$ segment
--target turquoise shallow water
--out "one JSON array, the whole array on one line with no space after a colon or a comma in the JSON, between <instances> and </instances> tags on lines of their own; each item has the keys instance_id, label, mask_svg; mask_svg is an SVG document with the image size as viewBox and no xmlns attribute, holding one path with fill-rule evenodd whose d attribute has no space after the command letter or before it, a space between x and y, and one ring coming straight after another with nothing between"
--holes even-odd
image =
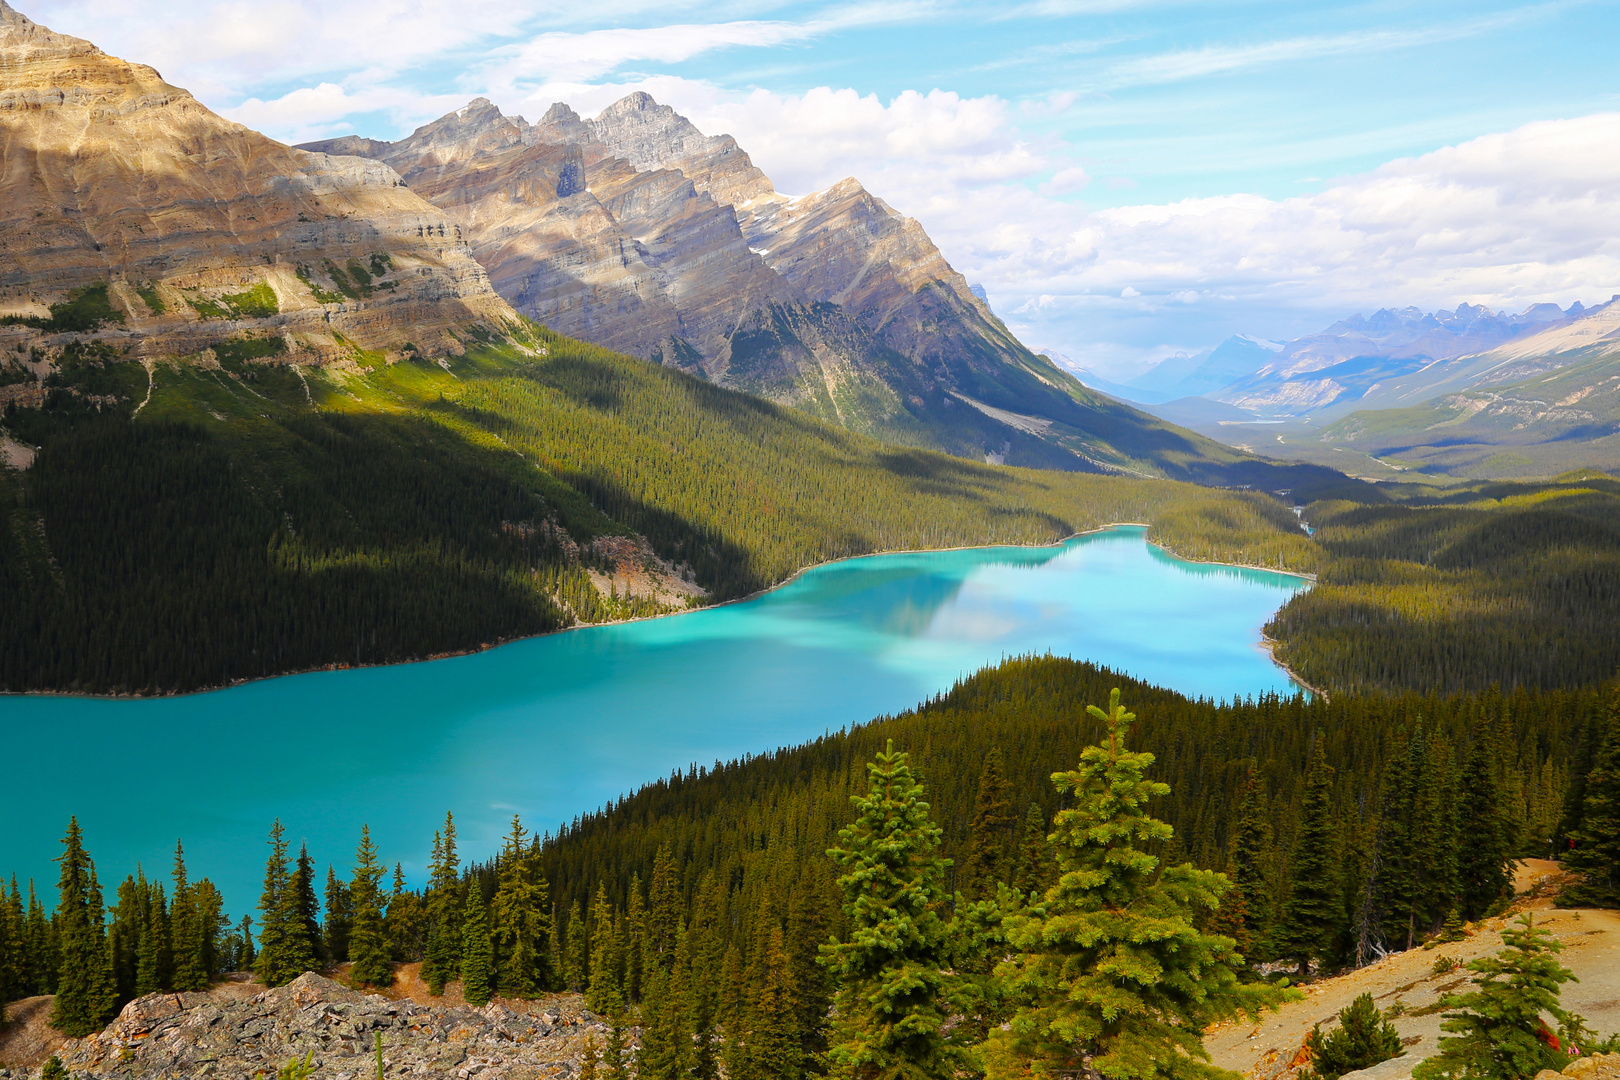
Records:
<instances>
[{"instance_id":1,"label":"turquoise shallow water","mask_svg":"<svg viewBox=\"0 0 1620 1080\"><path fill-rule=\"evenodd\" d=\"M1281 574L1182 562L1145 543L1142 528L1122 527L1047 548L998 548L877 556L822 566L754 600L674 617L575 631L522 641L470 656L398 666L288 676L200 695L148 700L0 696L0 725L9 754L0 843L0 871L35 877L48 897L66 819L76 812L105 885L142 864L166 875L176 837L184 839L192 872L213 877L237 918L257 900L268 825L279 814L294 844L305 838L318 865L350 866L361 822L369 822L384 858L420 881L433 829L454 810L465 856L485 858L515 811L543 830L680 767L774 749L910 706L952 685L957 678L1010 655L1046 652L1088 659L1195 696L1227 697L1295 688L1258 645L1262 624L1306 581Z\"/></svg>"}]
</instances>

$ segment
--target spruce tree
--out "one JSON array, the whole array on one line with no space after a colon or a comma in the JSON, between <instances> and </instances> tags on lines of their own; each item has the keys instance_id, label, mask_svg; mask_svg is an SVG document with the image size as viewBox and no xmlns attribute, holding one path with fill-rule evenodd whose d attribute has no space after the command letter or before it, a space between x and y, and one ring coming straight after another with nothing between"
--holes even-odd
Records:
<instances>
[{"instance_id":1,"label":"spruce tree","mask_svg":"<svg viewBox=\"0 0 1620 1080\"><path fill-rule=\"evenodd\" d=\"M526 832L515 814L504 848L497 861L498 885L491 907L496 969L500 991L504 996L529 998L551 988L551 974L549 969L550 901L547 883L525 841Z\"/></svg>"},{"instance_id":2,"label":"spruce tree","mask_svg":"<svg viewBox=\"0 0 1620 1080\"><path fill-rule=\"evenodd\" d=\"M307 953L311 959L307 969L312 970L323 955L323 938L319 916L319 907L316 895L313 862L307 850L307 844L301 843L300 852L294 866L292 886L297 906L296 936L300 943L307 943Z\"/></svg>"},{"instance_id":3,"label":"spruce tree","mask_svg":"<svg viewBox=\"0 0 1620 1080\"><path fill-rule=\"evenodd\" d=\"M670 847L666 842L656 852L648 885L649 896L645 935L648 964L668 972L673 962L676 935L681 919L681 880Z\"/></svg>"},{"instance_id":4,"label":"spruce tree","mask_svg":"<svg viewBox=\"0 0 1620 1080\"><path fill-rule=\"evenodd\" d=\"M463 913L460 970L464 1000L470 1005L483 1006L491 999L494 987L493 953L486 909L477 885L475 881L467 891L466 905Z\"/></svg>"},{"instance_id":5,"label":"spruce tree","mask_svg":"<svg viewBox=\"0 0 1620 1080\"><path fill-rule=\"evenodd\" d=\"M909 767L908 754L895 751L892 739L868 766L868 793L850 797L858 813L855 822L838 833L843 845L827 853L845 871L837 882L844 892L845 940L823 948L823 958L838 982L837 1015L828 1056L834 1074L847 1077L890 1076L926 1080L953 1076L961 1059L943 1035L947 931L938 911L944 899L943 880L948 862L938 855L941 831L929 818L929 806Z\"/></svg>"},{"instance_id":6,"label":"spruce tree","mask_svg":"<svg viewBox=\"0 0 1620 1080\"><path fill-rule=\"evenodd\" d=\"M1334 956L1334 939L1340 927L1342 912L1338 863L1335 850L1331 800L1333 769L1326 764L1322 738L1318 736L1305 782L1297 831L1291 850L1288 888L1276 934L1276 952L1297 962L1301 978L1308 976L1311 964Z\"/></svg>"},{"instance_id":7,"label":"spruce tree","mask_svg":"<svg viewBox=\"0 0 1620 1080\"><path fill-rule=\"evenodd\" d=\"M357 848L355 867L349 888L353 912L349 949L352 966L348 975L355 984L386 988L394 982L394 975L389 963L389 951L383 924L381 881L383 870L377 860L376 848L370 837L368 825L363 825L361 839Z\"/></svg>"},{"instance_id":8,"label":"spruce tree","mask_svg":"<svg viewBox=\"0 0 1620 1080\"><path fill-rule=\"evenodd\" d=\"M570 903L566 929L566 943L564 953L564 983L569 991L582 992L587 985L589 965L589 943L588 930L578 900Z\"/></svg>"},{"instance_id":9,"label":"spruce tree","mask_svg":"<svg viewBox=\"0 0 1620 1080\"><path fill-rule=\"evenodd\" d=\"M60 857L59 900L55 921L60 959L55 1001L50 1024L68 1037L81 1037L100 1030L114 1014L117 1002L117 991L107 949L103 898L90 855L84 848L81 830L74 816L63 841L64 851Z\"/></svg>"},{"instance_id":10,"label":"spruce tree","mask_svg":"<svg viewBox=\"0 0 1620 1080\"><path fill-rule=\"evenodd\" d=\"M271 987L282 985L298 975L285 960L289 930L286 917L289 908L285 896L289 886L286 843L283 828L278 818L273 824L270 834L271 853L267 860L265 878L260 901L261 921L255 974L260 982ZM179 930L180 918L183 866L177 862L176 893L176 923Z\"/></svg>"},{"instance_id":11,"label":"spruce tree","mask_svg":"<svg viewBox=\"0 0 1620 1080\"><path fill-rule=\"evenodd\" d=\"M1498 745L1482 731L1477 735L1471 748L1463 776L1460 794L1460 819L1466 823L1467 836L1458 853L1459 905L1461 917L1468 921L1479 920L1510 887L1508 838L1497 780Z\"/></svg>"},{"instance_id":12,"label":"spruce tree","mask_svg":"<svg viewBox=\"0 0 1620 1080\"><path fill-rule=\"evenodd\" d=\"M1311 1066L1300 1074L1299 1080L1337 1080L1346 1073L1354 1072L1404 1054L1400 1036L1394 1026L1382 1018L1370 993L1362 993L1337 1015L1339 1026L1326 1036L1322 1035L1319 1024L1313 1029L1306 1042L1311 1058Z\"/></svg>"},{"instance_id":13,"label":"spruce tree","mask_svg":"<svg viewBox=\"0 0 1620 1080\"><path fill-rule=\"evenodd\" d=\"M30 879L27 910L25 919L28 956L32 994L52 994L58 990L58 957L50 925L45 916L43 904L38 900L34 882Z\"/></svg>"},{"instance_id":14,"label":"spruce tree","mask_svg":"<svg viewBox=\"0 0 1620 1080\"><path fill-rule=\"evenodd\" d=\"M208 981L204 960L202 916L196 909L196 899L188 876L182 844L177 840L172 870L174 897L170 913L171 939L173 954L172 989L184 992L199 992L207 989Z\"/></svg>"},{"instance_id":15,"label":"spruce tree","mask_svg":"<svg viewBox=\"0 0 1620 1080\"><path fill-rule=\"evenodd\" d=\"M1220 930L1232 936L1245 960L1251 962L1268 959L1268 951L1263 940L1265 928L1270 924L1273 902L1271 891L1265 876L1265 861L1272 848L1272 835L1265 811L1264 796L1251 765L1238 806L1238 822L1229 860L1229 871L1232 887L1222 901L1221 914L1224 918Z\"/></svg>"},{"instance_id":16,"label":"spruce tree","mask_svg":"<svg viewBox=\"0 0 1620 1080\"><path fill-rule=\"evenodd\" d=\"M1171 827L1149 815L1148 800L1170 793L1167 785L1144 778L1154 755L1126 749L1126 736L1135 716L1121 705L1115 689L1106 712L1092 705L1087 711L1105 725L1106 741L1086 748L1076 769L1053 775L1055 786L1071 805L1054 817L1052 834L1060 877L1029 910L1007 918L1007 940L1020 952L999 970L1008 991L1020 1004L1006 1030L993 1030L982 1054L985 1071L991 1079L1072 1073L1093 1080L1214 1078L1228 1075L1210 1065L1201 1032L1215 1021L1276 1006L1286 993L1267 984L1241 984L1234 969L1240 963L1231 939L1202 933L1197 924L1216 908L1229 885L1224 876L1184 864L1163 868L1145 848L1166 844L1174 836Z\"/></svg>"},{"instance_id":17,"label":"spruce tree","mask_svg":"<svg viewBox=\"0 0 1620 1080\"><path fill-rule=\"evenodd\" d=\"M348 885L337 876L334 867L329 863L324 890L325 908L325 918L322 933L322 950L329 963L340 964L349 961L349 947L353 916L351 897Z\"/></svg>"},{"instance_id":18,"label":"spruce tree","mask_svg":"<svg viewBox=\"0 0 1620 1080\"><path fill-rule=\"evenodd\" d=\"M1014 881L1015 887L1026 895L1033 895L1044 891L1050 883L1052 872L1050 849L1047 840L1046 817L1038 804L1032 802L1025 815L1022 828L1017 872Z\"/></svg>"},{"instance_id":19,"label":"spruce tree","mask_svg":"<svg viewBox=\"0 0 1620 1080\"><path fill-rule=\"evenodd\" d=\"M599 1080L599 1074L600 1054L594 1036L587 1035L577 1080Z\"/></svg>"},{"instance_id":20,"label":"spruce tree","mask_svg":"<svg viewBox=\"0 0 1620 1080\"><path fill-rule=\"evenodd\" d=\"M1605 733L1583 782L1579 824L1571 834L1572 846L1563 859L1564 867L1580 875L1580 881L1561 897L1561 901L1572 906L1620 907L1620 691L1616 691L1607 712Z\"/></svg>"},{"instance_id":21,"label":"spruce tree","mask_svg":"<svg viewBox=\"0 0 1620 1080\"><path fill-rule=\"evenodd\" d=\"M614 923L614 912L607 895L605 882L599 882L597 893L591 907L591 943L590 980L585 994L587 1006L600 1015L610 1015L612 1010L622 1006L623 990L619 975L619 945Z\"/></svg>"},{"instance_id":22,"label":"spruce tree","mask_svg":"<svg viewBox=\"0 0 1620 1080\"><path fill-rule=\"evenodd\" d=\"M244 914L240 924L238 934L241 952L238 958L238 970L250 970L258 956L252 932L253 921L251 915Z\"/></svg>"},{"instance_id":23,"label":"spruce tree","mask_svg":"<svg viewBox=\"0 0 1620 1080\"><path fill-rule=\"evenodd\" d=\"M637 1061L637 1080L684 1080L688 1067L686 1059L691 1043L690 1036L686 1030L685 1003L673 986L674 976L655 965L649 975L641 1012L642 1044Z\"/></svg>"},{"instance_id":24,"label":"spruce tree","mask_svg":"<svg viewBox=\"0 0 1620 1080\"><path fill-rule=\"evenodd\" d=\"M1573 973L1556 962L1563 943L1536 925L1528 912L1501 933L1506 949L1466 964L1477 989L1466 994L1445 994L1440 1003L1446 1011L1438 1053L1415 1066L1413 1080L1525 1080L1545 1069L1559 1071L1571 1060L1568 1054L1552 1048L1545 1016L1556 1021L1563 1046L1585 1035L1582 1019L1560 1008L1561 985L1573 979Z\"/></svg>"},{"instance_id":25,"label":"spruce tree","mask_svg":"<svg viewBox=\"0 0 1620 1080\"><path fill-rule=\"evenodd\" d=\"M992 747L986 755L980 778L973 816L970 821L967 854L961 877L960 890L969 900L995 894L996 885L1005 878L1004 855L1014 821L1008 799L1010 788L1005 776L1003 762L999 749Z\"/></svg>"},{"instance_id":26,"label":"spruce tree","mask_svg":"<svg viewBox=\"0 0 1620 1080\"><path fill-rule=\"evenodd\" d=\"M804 1057L799 1026L798 1003L791 970L780 927L773 925L757 950L760 956L759 974L750 996L748 1021L745 1035L747 1067L745 1075L763 1080L797 1080L804 1075Z\"/></svg>"},{"instance_id":27,"label":"spruce tree","mask_svg":"<svg viewBox=\"0 0 1620 1080\"><path fill-rule=\"evenodd\" d=\"M646 906L642 897L642 888L639 874L633 872L629 892L629 899L622 923L621 943L624 959L624 991L627 1004L641 1001L643 985L643 974L647 963Z\"/></svg>"},{"instance_id":28,"label":"spruce tree","mask_svg":"<svg viewBox=\"0 0 1620 1080\"><path fill-rule=\"evenodd\" d=\"M146 905L145 922L138 949L135 997L141 997L167 989L172 977L172 949L169 923L164 892L160 885L153 885Z\"/></svg>"},{"instance_id":29,"label":"spruce tree","mask_svg":"<svg viewBox=\"0 0 1620 1080\"><path fill-rule=\"evenodd\" d=\"M444 985L458 977L463 903L459 879L459 861L453 816L447 813L444 827L435 837L434 852L431 860L427 910L429 926L422 976L435 996L441 994Z\"/></svg>"}]
</instances>

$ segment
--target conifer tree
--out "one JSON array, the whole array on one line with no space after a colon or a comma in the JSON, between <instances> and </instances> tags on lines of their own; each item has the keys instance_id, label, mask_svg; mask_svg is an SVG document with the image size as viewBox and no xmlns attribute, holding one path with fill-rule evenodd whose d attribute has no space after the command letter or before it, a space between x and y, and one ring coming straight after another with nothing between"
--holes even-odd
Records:
<instances>
[{"instance_id":1,"label":"conifer tree","mask_svg":"<svg viewBox=\"0 0 1620 1080\"><path fill-rule=\"evenodd\" d=\"M252 931L252 916L245 913L240 924L238 934L241 952L238 958L238 970L247 970L252 967L257 957L257 951Z\"/></svg>"},{"instance_id":2,"label":"conifer tree","mask_svg":"<svg viewBox=\"0 0 1620 1080\"><path fill-rule=\"evenodd\" d=\"M637 1060L637 1080L684 1080L688 1067L686 1059L692 1042L686 1029L685 1002L674 985L674 975L655 965L650 971L641 1013L642 1045Z\"/></svg>"},{"instance_id":3,"label":"conifer tree","mask_svg":"<svg viewBox=\"0 0 1620 1080\"><path fill-rule=\"evenodd\" d=\"M204 877L191 884L192 906L201 931L198 937L198 950L195 956L195 963L202 973L204 989L218 976L220 970L219 943L220 934L226 927L223 896L209 879Z\"/></svg>"},{"instance_id":4,"label":"conifer tree","mask_svg":"<svg viewBox=\"0 0 1620 1080\"><path fill-rule=\"evenodd\" d=\"M358 984L379 987L390 986L394 980L383 923L381 882L383 870L377 859L376 847L370 837L368 825L363 825L349 890L353 911L349 948L351 961L350 980Z\"/></svg>"},{"instance_id":5,"label":"conifer tree","mask_svg":"<svg viewBox=\"0 0 1620 1080\"><path fill-rule=\"evenodd\" d=\"M1023 820L1017 871L1014 882L1015 887L1028 896L1042 892L1050 883L1052 872L1050 850L1047 841L1046 817L1038 804L1031 803Z\"/></svg>"},{"instance_id":6,"label":"conifer tree","mask_svg":"<svg viewBox=\"0 0 1620 1080\"><path fill-rule=\"evenodd\" d=\"M605 1064L605 1080L629 1080L630 1074L629 1064L627 1060L626 1045L622 1007L616 1003L616 1007L609 1016L609 1033L603 1055Z\"/></svg>"},{"instance_id":7,"label":"conifer tree","mask_svg":"<svg viewBox=\"0 0 1620 1080\"><path fill-rule=\"evenodd\" d=\"M260 902L261 916L259 942L255 972L259 981L270 987L283 985L302 972L291 971L293 965L288 959L288 943L292 929L289 918L292 908L287 899L290 881L284 830L278 818L273 824L270 834L271 853L267 860L265 879ZM176 893L177 924L182 886L183 865L178 864L177 854Z\"/></svg>"},{"instance_id":8,"label":"conifer tree","mask_svg":"<svg viewBox=\"0 0 1620 1080\"><path fill-rule=\"evenodd\" d=\"M619 948L614 923L614 913L607 895L605 882L599 882L596 896L591 905L591 944L590 979L586 993L586 1004L595 1012L606 1016L622 1005L623 992L618 973Z\"/></svg>"},{"instance_id":9,"label":"conifer tree","mask_svg":"<svg viewBox=\"0 0 1620 1080\"><path fill-rule=\"evenodd\" d=\"M838 832L843 845L827 853L845 871L837 881L844 893L846 939L823 950L824 959L838 982L837 1017L828 1056L835 1074L848 1077L901 1076L922 1079L953 1076L960 1058L942 1034L947 932L939 913L947 862L938 855L941 831L929 818L929 806L909 767L907 753L895 751L892 739L868 766L868 793L850 797L858 813L854 823Z\"/></svg>"},{"instance_id":10,"label":"conifer tree","mask_svg":"<svg viewBox=\"0 0 1620 1080\"><path fill-rule=\"evenodd\" d=\"M146 909L146 920L138 947L136 982L134 996L141 997L167 989L172 977L172 948L165 895L161 885L152 885Z\"/></svg>"},{"instance_id":11,"label":"conifer tree","mask_svg":"<svg viewBox=\"0 0 1620 1080\"><path fill-rule=\"evenodd\" d=\"M1404 1054L1400 1036L1394 1026L1382 1018L1370 993L1362 993L1338 1014L1339 1027L1326 1036L1321 1035L1320 1024L1313 1028L1306 1044L1311 1056L1310 1068L1300 1073L1299 1080L1337 1080L1346 1073L1357 1071Z\"/></svg>"},{"instance_id":12,"label":"conifer tree","mask_svg":"<svg viewBox=\"0 0 1620 1080\"><path fill-rule=\"evenodd\" d=\"M570 904L566 928L566 943L564 951L564 981L567 989L574 992L583 992L588 980L589 950L588 931L578 900Z\"/></svg>"},{"instance_id":13,"label":"conifer tree","mask_svg":"<svg viewBox=\"0 0 1620 1080\"><path fill-rule=\"evenodd\" d=\"M0 907L0 922L4 923L5 949L0 954L0 998L9 1001L30 995L28 947L25 914L17 877L13 874L10 881L10 890Z\"/></svg>"},{"instance_id":14,"label":"conifer tree","mask_svg":"<svg viewBox=\"0 0 1620 1080\"><path fill-rule=\"evenodd\" d=\"M1005 777L1003 760L999 749L992 747L986 755L980 777L974 812L969 824L967 855L961 878L961 891L969 900L995 894L996 885L1004 879L1004 854L1014 820L1008 799L1010 786Z\"/></svg>"},{"instance_id":15,"label":"conifer tree","mask_svg":"<svg viewBox=\"0 0 1620 1080\"><path fill-rule=\"evenodd\" d=\"M1570 1060L1568 1053L1552 1048L1544 1015L1555 1020L1564 1047L1585 1035L1583 1020L1561 1008L1561 986L1574 975L1555 960L1563 944L1535 924L1527 912L1501 933L1506 949L1466 964L1477 989L1466 994L1445 994L1440 1002L1446 1011L1438 1053L1415 1066L1414 1080L1524 1080L1547 1068L1559 1072Z\"/></svg>"},{"instance_id":16,"label":"conifer tree","mask_svg":"<svg viewBox=\"0 0 1620 1080\"><path fill-rule=\"evenodd\" d=\"M174 897L170 913L171 941L173 956L172 989L184 992L200 992L208 987L208 975L204 962L202 915L197 910L196 899L188 876L182 844L177 840L172 870Z\"/></svg>"},{"instance_id":17,"label":"conifer tree","mask_svg":"<svg viewBox=\"0 0 1620 1080\"><path fill-rule=\"evenodd\" d=\"M307 850L307 844L301 843L300 852L295 864L292 885L297 907L296 936L300 942L307 942L308 955L313 959L308 969L314 969L316 962L323 954L323 937L320 924L314 877L313 862Z\"/></svg>"},{"instance_id":18,"label":"conifer tree","mask_svg":"<svg viewBox=\"0 0 1620 1080\"><path fill-rule=\"evenodd\" d=\"M340 964L350 960L349 949L353 915L350 888L336 875L334 867L329 863L324 890L325 906L325 917L322 934L323 952L329 963Z\"/></svg>"},{"instance_id":19,"label":"conifer tree","mask_svg":"<svg viewBox=\"0 0 1620 1080\"><path fill-rule=\"evenodd\" d=\"M526 832L516 814L498 863L498 884L491 908L498 985L502 994L511 997L532 997L550 988L551 979L549 968L550 903L547 883L525 841Z\"/></svg>"},{"instance_id":20,"label":"conifer tree","mask_svg":"<svg viewBox=\"0 0 1620 1080\"><path fill-rule=\"evenodd\" d=\"M26 974L26 949L20 896L15 876L12 877L10 897L0 893L0 1024L4 1024L4 1003L26 996L25 982Z\"/></svg>"},{"instance_id":21,"label":"conifer tree","mask_svg":"<svg viewBox=\"0 0 1620 1080\"><path fill-rule=\"evenodd\" d=\"M600 1054L594 1036L587 1035L586 1042L582 1055L578 1080L599 1080L599 1072Z\"/></svg>"},{"instance_id":22,"label":"conifer tree","mask_svg":"<svg viewBox=\"0 0 1620 1080\"><path fill-rule=\"evenodd\" d=\"M648 886L649 895L645 937L650 965L655 965L661 970L669 970L673 961L676 933L681 920L681 881L670 847L666 842L657 849Z\"/></svg>"},{"instance_id":23,"label":"conifer tree","mask_svg":"<svg viewBox=\"0 0 1620 1080\"><path fill-rule=\"evenodd\" d=\"M81 830L74 816L63 841L64 851L60 857L59 900L55 921L60 959L56 996L50 1024L68 1037L81 1037L99 1030L113 1016L117 1002L117 991L107 949L103 897L89 853L84 848Z\"/></svg>"},{"instance_id":24,"label":"conifer tree","mask_svg":"<svg viewBox=\"0 0 1620 1080\"><path fill-rule=\"evenodd\" d=\"M1583 782L1579 824L1571 835L1572 846L1563 861L1564 867L1581 875L1579 882L1560 899L1573 906L1620 907L1620 691L1616 691L1607 713L1605 733Z\"/></svg>"},{"instance_id":25,"label":"conifer tree","mask_svg":"<svg viewBox=\"0 0 1620 1080\"><path fill-rule=\"evenodd\" d=\"M462 921L462 931L460 972L464 999L469 1005L484 1006L491 999L494 988L493 953L486 909L475 881L468 890Z\"/></svg>"},{"instance_id":26,"label":"conifer tree","mask_svg":"<svg viewBox=\"0 0 1620 1080\"><path fill-rule=\"evenodd\" d=\"M1229 883L1221 875L1185 864L1163 868L1144 848L1169 842L1172 828L1149 815L1147 801L1170 793L1167 785L1144 778L1154 755L1126 749L1126 736L1135 716L1121 705L1115 689L1106 712L1092 705L1087 711L1105 725L1106 741L1086 748L1076 769L1053 774L1054 785L1073 804L1054 817L1052 834L1060 876L1031 909L1007 919L1007 938L1020 954L1002 965L1001 975L1019 1006L1006 1030L992 1031L982 1056L990 1080L1031 1075L1076 1074L1094 1080L1213 1078L1226 1075L1209 1064L1201 1033L1213 1021L1277 1006L1285 992L1265 984L1239 984L1232 940L1199 932L1196 924L1217 906Z\"/></svg>"},{"instance_id":27,"label":"conifer tree","mask_svg":"<svg viewBox=\"0 0 1620 1080\"><path fill-rule=\"evenodd\" d=\"M135 995L136 978L141 941L146 920L146 882L142 873L139 879L130 874L116 889L116 900L109 912L111 917L107 932L110 962L115 984L117 1001L121 1003L132 999Z\"/></svg>"},{"instance_id":28,"label":"conifer tree","mask_svg":"<svg viewBox=\"0 0 1620 1080\"><path fill-rule=\"evenodd\" d=\"M1497 780L1497 743L1480 731L1471 747L1460 790L1460 816L1467 828L1467 842L1460 845L1458 861L1460 916L1467 921L1479 920L1511 885L1508 869L1510 858L1507 833Z\"/></svg>"},{"instance_id":29,"label":"conifer tree","mask_svg":"<svg viewBox=\"0 0 1620 1080\"><path fill-rule=\"evenodd\" d=\"M633 873L629 893L629 900L622 922L622 933L621 947L624 959L624 974L623 983L626 1002L632 1003L641 1001L643 985L643 976L648 948L646 936L646 906L642 897L642 888L639 874Z\"/></svg>"},{"instance_id":30,"label":"conifer tree","mask_svg":"<svg viewBox=\"0 0 1620 1080\"><path fill-rule=\"evenodd\" d=\"M1277 930L1277 953L1297 962L1301 978L1308 976L1312 962L1322 962L1333 955L1334 938L1340 926L1342 910L1338 866L1334 842L1331 798L1333 769L1326 763L1322 739L1319 735L1306 778L1300 821L1291 851L1288 888Z\"/></svg>"},{"instance_id":31,"label":"conifer tree","mask_svg":"<svg viewBox=\"0 0 1620 1080\"><path fill-rule=\"evenodd\" d=\"M1232 937L1245 960L1251 962L1267 958L1262 936L1272 911L1272 896L1264 873L1264 861L1272 846L1272 833L1264 809L1264 797L1252 766L1238 804L1238 822L1231 848L1228 873L1233 885L1222 901L1218 922L1219 931Z\"/></svg>"},{"instance_id":32,"label":"conifer tree","mask_svg":"<svg viewBox=\"0 0 1620 1080\"><path fill-rule=\"evenodd\" d=\"M723 953L717 928L719 919L718 884L712 872L706 872L698 888L691 924L685 939L690 958L691 975L687 985L687 1013L693 1041L691 1080L715 1080L720 1073L716 1048L721 996L713 973L724 968Z\"/></svg>"},{"instance_id":33,"label":"conifer tree","mask_svg":"<svg viewBox=\"0 0 1620 1080\"><path fill-rule=\"evenodd\" d=\"M435 835L434 852L431 860L427 910L429 926L422 976L435 996L441 994L444 984L458 977L461 933L461 916L464 906L459 885L459 861L453 816L447 812L444 828Z\"/></svg>"},{"instance_id":34,"label":"conifer tree","mask_svg":"<svg viewBox=\"0 0 1620 1080\"><path fill-rule=\"evenodd\" d=\"M58 986L58 958L50 924L46 920L43 904L38 900L34 882L30 879L27 912L25 919L30 981L33 993L40 994L56 993Z\"/></svg>"},{"instance_id":35,"label":"conifer tree","mask_svg":"<svg viewBox=\"0 0 1620 1080\"><path fill-rule=\"evenodd\" d=\"M780 926L772 926L758 950L757 980L750 995L745 1036L747 1068L743 1074L761 1080L798 1080L804 1074L804 1058L799 1027L797 997Z\"/></svg>"}]
</instances>

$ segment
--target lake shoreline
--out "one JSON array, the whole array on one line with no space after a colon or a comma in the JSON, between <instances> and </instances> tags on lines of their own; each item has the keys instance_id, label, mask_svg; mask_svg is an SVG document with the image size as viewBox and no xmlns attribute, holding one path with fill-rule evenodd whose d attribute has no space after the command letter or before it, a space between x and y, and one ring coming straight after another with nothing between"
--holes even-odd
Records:
<instances>
[{"instance_id":1,"label":"lake shoreline","mask_svg":"<svg viewBox=\"0 0 1620 1080\"><path fill-rule=\"evenodd\" d=\"M886 556L943 553L1004 548L1026 550L1059 547L1079 538L1123 528L1151 528L1150 522L1111 522L1094 528L1078 531L1048 543L960 545L942 548L904 548L869 552L806 565L775 584L727 601L663 613L573 625L549 631L501 639L472 648L371 664L329 664L240 679L183 692L95 694L56 690L0 692L0 698L71 698L100 701L137 701L175 699L217 693L254 683L324 672L363 670L429 662L476 655L511 644L578 631L677 617L752 601L787 586L813 570L839 563ZM1315 583L1316 574L1252 565L1190 558L1144 537L1144 543L1190 565L1234 567L1295 577ZM1297 684L1326 699L1326 695L1297 677L1291 669L1276 660L1272 640L1262 635L1261 645L1272 657L1272 662Z\"/></svg>"}]
</instances>

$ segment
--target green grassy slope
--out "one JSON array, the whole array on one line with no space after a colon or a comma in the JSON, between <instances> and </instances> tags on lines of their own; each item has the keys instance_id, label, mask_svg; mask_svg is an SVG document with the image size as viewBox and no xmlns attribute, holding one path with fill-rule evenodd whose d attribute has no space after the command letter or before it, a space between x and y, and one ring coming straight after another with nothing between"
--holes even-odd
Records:
<instances>
[{"instance_id":1,"label":"green grassy slope","mask_svg":"<svg viewBox=\"0 0 1620 1080\"><path fill-rule=\"evenodd\" d=\"M71 346L59 359L44 408L8 408L2 423L13 438L41 449L26 473L0 471L0 590L17 601L0 608L0 688L167 693L321 665L387 662L464 649L583 621L650 613L657 605L600 594L587 579L595 537L639 533L670 563L687 566L716 600L745 595L820 561L879 550L995 543L1041 543L1113 521L1167 521L1171 543L1196 541L1196 556L1311 570L1316 550L1269 498L1162 481L1001 468L878 443L774 405L527 326L505 339L468 339L466 355L453 362L385 361L356 349L347 363L320 368L286 364L273 339L238 339L215 348L218 363L157 363L146 369L105 345ZM1213 512L1212 528L1187 527Z\"/></svg>"}]
</instances>

